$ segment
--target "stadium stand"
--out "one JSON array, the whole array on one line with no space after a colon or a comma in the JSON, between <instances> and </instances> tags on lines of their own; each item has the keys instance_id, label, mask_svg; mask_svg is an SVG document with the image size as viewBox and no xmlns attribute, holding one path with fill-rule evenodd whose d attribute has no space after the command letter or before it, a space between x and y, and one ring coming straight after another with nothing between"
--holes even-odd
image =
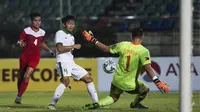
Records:
<instances>
[{"instance_id":1,"label":"stadium stand","mask_svg":"<svg viewBox=\"0 0 200 112\"><path fill-rule=\"evenodd\" d=\"M133 28L138 27L142 27L147 33L144 35L149 38L143 43L151 50L153 56L174 56L178 55L177 50L178 50L179 30L179 0L71 0L71 6L72 14L76 16L78 20L77 23L77 32L80 33L81 28L85 28L93 30L98 37L96 38L101 38L102 41L109 44L123 40L124 36L118 38L117 33L125 34L129 32ZM59 9L60 5L58 0L0 0L0 26L0 36L5 38L5 41L7 46L15 44L22 28L23 28L30 24L29 17L30 12L37 12L41 13L42 17L42 22L41 27L47 31L47 41L50 46L54 47L53 39L55 31L60 28L60 24L59 20L60 16ZM194 22L194 37L196 41L199 36L199 32L200 24L199 20L200 10L200 0L195 0L194 5L194 10L193 14ZM88 53L83 55L87 48L91 48L91 46L83 42L83 50L78 51L76 56L90 57L103 56L111 56L106 54L104 55L95 49L91 49L94 54ZM20 50L14 47L9 47L13 53L11 56L10 51L6 51L3 47L0 47L0 51L5 52L0 57L17 57ZM63 0L63 15L68 15L68 4L67 0ZM163 50L167 45L171 45L172 51L164 52ZM77 37L78 42L84 41ZM47 57L47 55L42 53L42 56ZM82 36L79 34L75 34L79 37ZM165 43L161 42L166 39ZM174 42L170 43L173 38ZM199 54L197 51L195 54ZM13 32L12 34L9 32Z\"/></svg>"}]
</instances>

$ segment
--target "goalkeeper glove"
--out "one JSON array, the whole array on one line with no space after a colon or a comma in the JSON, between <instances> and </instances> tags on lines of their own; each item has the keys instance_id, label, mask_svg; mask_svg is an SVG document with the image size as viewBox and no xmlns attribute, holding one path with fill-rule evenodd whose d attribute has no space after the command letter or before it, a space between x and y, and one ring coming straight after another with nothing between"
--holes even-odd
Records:
<instances>
[{"instance_id":1,"label":"goalkeeper glove","mask_svg":"<svg viewBox=\"0 0 200 112\"><path fill-rule=\"evenodd\" d=\"M86 40L91 43L94 44L96 44L98 42L96 38L94 38L94 36L92 32L91 31L87 32L85 29L82 33L85 39Z\"/></svg>"},{"instance_id":2,"label":"goalkeeper glove","mask_svg":"<svg viewBox=\"0 0 200 112\"><path fill-rule=\"evenodd\" d=\"M169 92L169 88L168 85L160 81L157 77L156 75L153 81L163 95L163 93L168 93Z\"/></svg>"}]
</instances>

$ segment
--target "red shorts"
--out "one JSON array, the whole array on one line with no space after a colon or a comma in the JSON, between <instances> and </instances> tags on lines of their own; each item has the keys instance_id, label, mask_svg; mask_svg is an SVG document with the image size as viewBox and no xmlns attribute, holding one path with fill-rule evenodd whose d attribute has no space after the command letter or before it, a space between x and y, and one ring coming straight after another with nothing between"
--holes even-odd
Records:
<instances>
[{"instance_id":1,"label":"red shorts","mask_svg":"<svg viewBox=\"0 0 200 112\"><path fill-rule=\"evenodd\" d=\"M23 72L26 67L29 66L35 69L36 69L37 65L38 65L40 58L40 57L35 58L37 57L32 57L26 56L22 54L20 57L19 61L20 63L20 71Z\"/></svg>"}]
</instances>

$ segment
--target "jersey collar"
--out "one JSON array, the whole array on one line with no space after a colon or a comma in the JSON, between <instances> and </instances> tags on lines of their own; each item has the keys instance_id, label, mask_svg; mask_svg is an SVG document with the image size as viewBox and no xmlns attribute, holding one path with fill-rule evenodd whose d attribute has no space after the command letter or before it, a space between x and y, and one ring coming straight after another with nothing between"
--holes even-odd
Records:
<instances>
[{"instance_id":1,"label":"jersey collar","mask_svg":"<svg viewBox=\"0 0 200 112\"><path fill-rule=\"evenodd\" d=\"M35 31L33 32L38 32L39 31L39 27L37 30L37 31L32 27L34 26L30 26L31 30Z\"/></svg>"},{"instance_id":2,"label":"jersey collar","mask_svg":"<svg viewBox=\"0 0 200 112\"><path fill-rule=\"evenodd\" d=\"M67 30L63 28L62 30L67 34L69 34L73 35L73 33L68 31L69 30Z\"/></svg>"},{"instance_id":3,"label":"jersey collar","mask_svg":"<svg viewBox=\"0 0 200 112\"><path fill-rule=\"evenodd\" d=\"M142 45L140 44L135 44L132 42L130 43L136 46Z\"/></svg>"}]
</instances>

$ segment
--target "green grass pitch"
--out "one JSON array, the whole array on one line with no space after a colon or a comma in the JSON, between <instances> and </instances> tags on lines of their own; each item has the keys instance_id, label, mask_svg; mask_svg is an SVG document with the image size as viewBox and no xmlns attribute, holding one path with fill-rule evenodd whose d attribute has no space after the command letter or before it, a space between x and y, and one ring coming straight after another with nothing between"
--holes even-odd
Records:
<instances>
[{"instance_id":1,"label":"green grass pitch","mask_svg":"<svg viewBox=\"0 0 200 112\"><path fill-rule=\"evenodd\" d=\"M87 92L77 92L65 91L65 92L59 101L57 105L57 109L56 112L83 112L81 111L90 112L127 112L131 111L138 112L178 112L179 110L179 94L176 92L172 92L168 94L162 94L159 92L150 92L146 98L142 103L143 104L149 106L149 109L145 110L133 109L129 108L130 102L135 99L133 98L136 96L124 93L116 103L111 105L106 108L93 110L81 110L81 106L85 105L83 104L91 103L91 100ZM53 94L53 92L26 92L23 97L22 104L20 105L14 104L14 100L16 95L16 92L0 92L0 112L30 112L28 111L35 112L48 112L52 110L47 109L47 106L50 102L52 98ZM200 112L200 92L194 92L193 95L193 112ZM99 94L99 99L106 97L109 93L101 92Z\"/></svg>"}]
</instances>

